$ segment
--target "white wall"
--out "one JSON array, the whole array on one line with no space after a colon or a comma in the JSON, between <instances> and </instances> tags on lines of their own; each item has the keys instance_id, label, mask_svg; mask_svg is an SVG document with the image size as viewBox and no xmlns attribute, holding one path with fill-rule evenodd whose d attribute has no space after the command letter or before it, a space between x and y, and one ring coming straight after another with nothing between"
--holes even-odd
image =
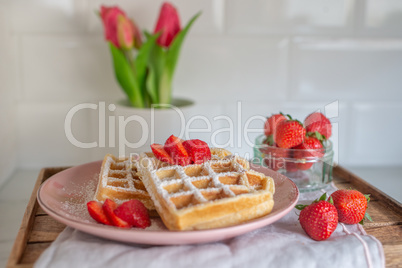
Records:
<instances>
[{"instance_id":1,"label":"white wall","mask_svg":"<svg viewBox=\"0 0 402 268\"><path fill-rule=\"evenodd\" d=\"M329 109L337 134L334 138L337 150L339 163L351 165L401 165L402 144L399 140L402 117L402 2L398 0L225 0L178 0L172 2L177 5L184 23L199 10L204 10L184 44L174 83L175 95L196 99L198 113L211 117L225 114L237 120L238 99L242 101L242 127L252 115L266 116L279 111L293 114L301 120L309 113L338 101L339 113L333 111L334 104ZM35 167L78 164L102 158L99 152L73 147L64 135L64 119L68 110L76 104L84 102L112 101L124 97L114 78L108 48L103 39L101 22L94 14L102 2L98 0L30 0L0 1L0 61L1 92L0 137L3 142L0 168L1 181L15 167ZM153 30L161 1L123 0L119 1L102 1L110 4L117 3L144 29ZM97 130L93 130L93 112L84 112L74 118L75 135L86 141L94 140ZM245 141L237 137L234 150L243 153L252 151ZM262 122L253 121L251 127L261 127ZM214 128L225 126L220 122L214 122Z\"/></svg>"},{"instance_id":2,"label":"white wall","mask_svg":"<svg viewBox=\"0 0 402 268\"><path fill-rule=\"evenodd\" d=\"M5 10L0 9L0 80L0 143L1 141L0 150L0 185L11 175L17 163L16 136L16 128L17 124L16 115L17 110L15 100L15 94L16 68L14 58L16 54L15 43L15 38L9 31L9 16Z\"/></svg>"}]
</instances>

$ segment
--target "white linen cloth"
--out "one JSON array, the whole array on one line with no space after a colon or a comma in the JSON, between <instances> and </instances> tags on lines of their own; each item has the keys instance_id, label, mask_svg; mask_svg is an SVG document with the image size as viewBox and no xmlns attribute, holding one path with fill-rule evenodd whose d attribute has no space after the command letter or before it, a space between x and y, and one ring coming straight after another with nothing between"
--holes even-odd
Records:
<instances>
[{"instance_id":1,"label":"white linen cloth","mask_svg":"<svg viewBox=\"0 0 402 268\"><path fill-rule=\"evenodd\" d=\"M315 241L308 237L299 224L298 217L299 211L294 209L280 220L272 224L234 238L212 243L174 246L156 246L122 243L101 238L67 227L41 256L35 264L35 268L50 267L203 267L296 267L300 268L315 267L370 267L374 268L386 266L382 244L374 237L366 234L363 228L359 224L353 225L338 224L337 228L330 238L324 241ZM321 191L300 194L299 203L307 204L321 196ZM331 184L326 190L329 194L337 189Z\"/></svg>"}]
</instances>

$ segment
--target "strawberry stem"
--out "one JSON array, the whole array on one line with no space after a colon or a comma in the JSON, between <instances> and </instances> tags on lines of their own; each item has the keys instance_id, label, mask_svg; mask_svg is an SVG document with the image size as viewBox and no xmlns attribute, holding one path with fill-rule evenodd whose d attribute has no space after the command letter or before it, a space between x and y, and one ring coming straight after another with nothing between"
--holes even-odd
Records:
<instances>
[{"instance_id":1,"label":"strawberry stem","mask_svg":"<svg viewBox=\"0 0 402 268\"><path fill-rule=\"evenodd\" d=\"M304 208L308 206L309 205L305 205L299 204L300 205L296 205L295 208L299 210L303 210Z\"/></svg>"},{"instance_id":2,"label":"strawberry stem","mask_svg":"<svg viewBox=\"0 0 402 268\"><path fill-rule=\"evenodd\" d=\"M326 193L324 193L319 199L314 202L322 201L326 200Z\"/></svg>"}]
</instances>

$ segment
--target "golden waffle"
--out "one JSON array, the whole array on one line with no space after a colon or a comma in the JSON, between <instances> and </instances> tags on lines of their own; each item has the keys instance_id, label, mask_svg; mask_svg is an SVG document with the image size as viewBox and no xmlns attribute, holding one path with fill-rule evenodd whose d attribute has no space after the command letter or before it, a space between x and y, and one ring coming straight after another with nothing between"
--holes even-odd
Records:
<instances>
[{"instance_id":1,"label":"golden waffle","mask_svg":"<svg viewBox=\"0 0 402 268\"><path fill-rule=\"evenodd\" d=\"M211 159L214 160L222 159L232 154L231 152L225 149L221 148L217 148L213 147L214 148L210 148L211 154Z\"/></svg>"},{"instance_id":2,"label":"golden waffle","mask_svg":"<svg viewBox=\"0 0 402 268\"><path fill-rule=\"evenodd\" d=\"M199 165L180 166L176 165L169 166L155 159L151 153L143 153L139 161L139 171L145 186L153 201L158 212L167 228L171 230L184 230L207 229L234 225L269 214L273 207L274 184L273 179L250 169L248 161L235 155L219 160L211 160Z\"/></svg>"},{"instance_id":3,"label":"golden waffle","mask_svg":"<svg viewBox=\"0 0 402 268\"><path fill-rule=\"evenodd\" d=\"M109 198L117 203L121 203L131 199L139 199L149 211L154 211L155 207L150 197L137 173L137 161L132 159L124 158L126 159L119 159L108 153L104 158L99 176L99 180L94 200L103 201Z\"/></svg>"}]
</instances>

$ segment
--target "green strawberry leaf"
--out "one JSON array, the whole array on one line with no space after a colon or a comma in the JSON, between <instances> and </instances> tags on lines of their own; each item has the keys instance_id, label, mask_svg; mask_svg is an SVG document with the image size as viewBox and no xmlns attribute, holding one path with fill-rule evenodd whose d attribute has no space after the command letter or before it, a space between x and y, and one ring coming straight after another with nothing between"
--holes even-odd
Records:
<instances>
[{"instance_id":1,"label":"green strawberry leaf","mask_svg":"<svg viewBox=\"0 0 402 268\"><path fill-rule=\"evenodd\" d=\"M327 196L325 192L317 201L316 199L316 202L321 201L325 201L327 198Z\"/></svg>"},{"instance_id":2,"label":"green strawberry leaf","mask_svg":"<svg viewBox=\"0 0 402 268\"><path fill-rule=\"evenodd\" d=\"M292 120L292 116L291 118L290 114L284 114L283 112L279 112L279 114L280 114L286 118L286 116L288 120Z\"/></svg>"},{"instance_id":3,"label":"green strawberry leaf","mask_svg":"<svg viewBox=\"0 0 402 268\"><path fill-rule=\"evenodd\" d=\"M364 195L367 201L367 203L370 202L370 194L365 194L367 195Z\"/></svg>"},{"instance_id":4,"label":"green strawberry leaf","mask_svg":"<svg viewBox=\"0 0 402 268\"><path fill-rule=\"evenodd\" d=\"M307 131L306 136L311 137L318 139L321 143L326 140L328 139L325 137L326 136L322 134L317 131L313 132L308 132Z\"/></svg>"},{"instance_id":5,"label":"green strawberry leaf","mask_svg":"<svg viewBox=\"0 0 402 268\"><path fill-rule=\"evenodd\" d=\"M372 222L373 221L370 215L366 212L363 219L359 222L359 224L364 225L365 220L368 220Z\"/></svg>"},{"instance_id":6,"label":"green strawberry leaf","mask_svg":"<svg viewBox=\"0 0 402 268\"><path fill-rule=\"evenodd\" d=\"M271 135L268 135L264 141L263 143L267 144L271 146L272 146L274 145L274 141L272 133Z\"/></svg>"},{"instance_id":7,"label":"green strawberry leaf","mask_svg":"<svg viewBox=\"0 0 402 268\"><path fill-rule=\"evenodd\" d=\"M309 205L305 205L299 204L300 205L296 205L295 208L299 210L303 210L304 208L308 206Z\"/></svg>"},{"instance_id":8,"label":"green strawberry leaf","mask_svg":"<svg viewBox=\"0 0 402 268\"><path fill-rule=\"evenodd\" d=\"M291 119L293 121L295 121L298 122L303 128L304 126L299 120L295 119Z\"/></svg>"},{"instance_id":9,"label":"green strawberry leaf","mask_svg":"<svg viewBox=\"0 0 402 268\"><path fill-rule=\"evenodd\" d=\"M372 222L373 221L370 215L366 212L365 214L365 218Z\"/></svg>"}]
</instances>

